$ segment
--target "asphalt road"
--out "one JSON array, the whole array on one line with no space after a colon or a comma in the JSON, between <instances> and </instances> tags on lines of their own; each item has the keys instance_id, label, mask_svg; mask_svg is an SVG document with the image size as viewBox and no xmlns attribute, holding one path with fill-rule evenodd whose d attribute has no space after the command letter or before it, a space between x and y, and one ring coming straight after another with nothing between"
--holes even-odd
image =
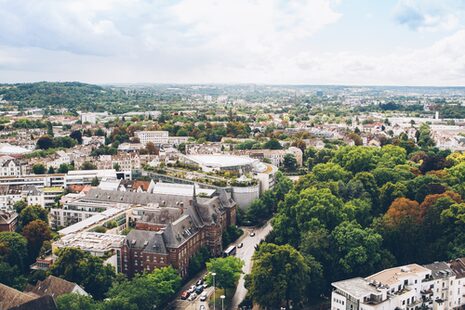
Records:
<instances>
[{"instance_id":1,"label":"asphalt road","mask_svg":"<svg viewBox=\"0 0 465 310\"><path fill-rule=\"evenodd\" d=\"M244 286L244 275L251 272L252 264L252 257L255 251L255 246L268 235L272 228L270 221L267 224L260 228L253 229L249 228L243 228L245 232L242 238L240 238L235 244L243 243L243 247L237 249L236 257L241 258L244 262L243 273L240 278L238 284L235 294L232 299L231 305L231 309L237 309L239 305L245 297L247 293L247 290ZM255 232L255 237L250 237L249 235L251 231Z\"/></svg>"}]
</instances>

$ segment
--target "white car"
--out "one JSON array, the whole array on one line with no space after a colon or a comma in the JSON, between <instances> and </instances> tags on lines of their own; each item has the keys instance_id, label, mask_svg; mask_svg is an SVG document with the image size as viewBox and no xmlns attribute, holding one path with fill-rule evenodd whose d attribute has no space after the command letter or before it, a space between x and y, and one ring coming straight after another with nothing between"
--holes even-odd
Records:
<instances>
[{"instance_id":1,"label":"white car","mask_svg":"<svg viewBox=\"0 0 465 310\"><path fill-rule=\"evenodd\" d=\"M195 292L193 293L189 296L188 300L191 301L195 300L197 296L197 295Z\"/></svg>"},{"instance_id":2,"label":"white car","mask_svg":"<svg viewBox=\"0 0 465 310\"><path fill-rule=\"evenodd\" d=\"M200 301L206 301L206 300L208 296L206 292L203 292L200 296Z\"/></svg>"}]
</instances>

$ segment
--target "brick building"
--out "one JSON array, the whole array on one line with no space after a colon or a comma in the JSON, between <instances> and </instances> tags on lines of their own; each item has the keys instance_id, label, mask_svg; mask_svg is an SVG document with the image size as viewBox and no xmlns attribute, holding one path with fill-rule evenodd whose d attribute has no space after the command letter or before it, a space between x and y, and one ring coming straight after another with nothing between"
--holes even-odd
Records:
<instances>
[{"instance_id":1,"label":"brick building","mask_svg":"<svg viewBox=\"0 0 465 310\"><path fill-rule=\"evenodd\" d=\"M209 197L196 197L195 192L192 198L186 201L180 201L174 206L166 207L166 201L162 201L160 205L137 208L133 209L133 215L130 220L136 228L129 233L121 249L121 260L122 272L131 278L135 273L149 272L154 269L171 265L179 271L183 278L187 275L190 259L203 247L207 247L214 256L222 254L222 233L230 225L234 225L236 217L236 203L225 193L221 193L217 196Z\"/></svg>"}]
</instances>

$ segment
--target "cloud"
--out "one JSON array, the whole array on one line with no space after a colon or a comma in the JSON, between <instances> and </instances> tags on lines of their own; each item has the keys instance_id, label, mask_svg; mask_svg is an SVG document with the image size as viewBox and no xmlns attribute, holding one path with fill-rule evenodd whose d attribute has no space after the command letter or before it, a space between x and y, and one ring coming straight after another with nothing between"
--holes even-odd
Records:
<instances>
[{"instance_id":1,"label":"cloud","mask_svg":"<svg viewBox=\"0 0 465 310\"><path fill-rule=\"evenodd\" d=\"M412 30L425 31L434 31L453 30L458 28L461 24L461 19L464 15L463 4L457 0L444 0L440 1L424 0L400 0L394 10L394 17L397 22L408 27Z\"/></svg>"}]
</instances>

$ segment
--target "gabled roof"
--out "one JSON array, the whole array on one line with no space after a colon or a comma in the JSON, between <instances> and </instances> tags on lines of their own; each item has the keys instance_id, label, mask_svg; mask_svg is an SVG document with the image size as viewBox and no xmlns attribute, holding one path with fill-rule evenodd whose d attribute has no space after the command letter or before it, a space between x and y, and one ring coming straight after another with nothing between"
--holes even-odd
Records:
<instances>
[{"instance_id":1,"label":"gabled roof","mask_svg":"<svg viewBox=\"0 0 465 310\"><path fill-rule=\"evenodd\" d=\"M56 297L68 293L72 293L78 285L75 283L50 275L45 280L41 281L37 281L36 286L30 287L27 291L35 294L39 296L49 295L55 298Z\"/></svg>"},{"instance_id":2,"label":"gabled roof","mask_svg":"<svg viewBox=\"0 0 465 310\"><path fill-rule=\"evenodd\" d=\"M13 288L0 283L0 309L5 309L6 310L16 306L18 306L25 303L37 298L33 296L25 293L24 293Z\"/></svg>"},{"instance_id":3,"label":"gabled roof","mask_svg":"<svg viewBox=\"0 0 465 310\"><path fill-rule=\"evenodd\" d=\"M56 304L53 298L54 297L48 296L50 295L46 295L34 299L17 306L7 309L10 310L56 310L57 308Z\"/></svg>"}]
</instances>

